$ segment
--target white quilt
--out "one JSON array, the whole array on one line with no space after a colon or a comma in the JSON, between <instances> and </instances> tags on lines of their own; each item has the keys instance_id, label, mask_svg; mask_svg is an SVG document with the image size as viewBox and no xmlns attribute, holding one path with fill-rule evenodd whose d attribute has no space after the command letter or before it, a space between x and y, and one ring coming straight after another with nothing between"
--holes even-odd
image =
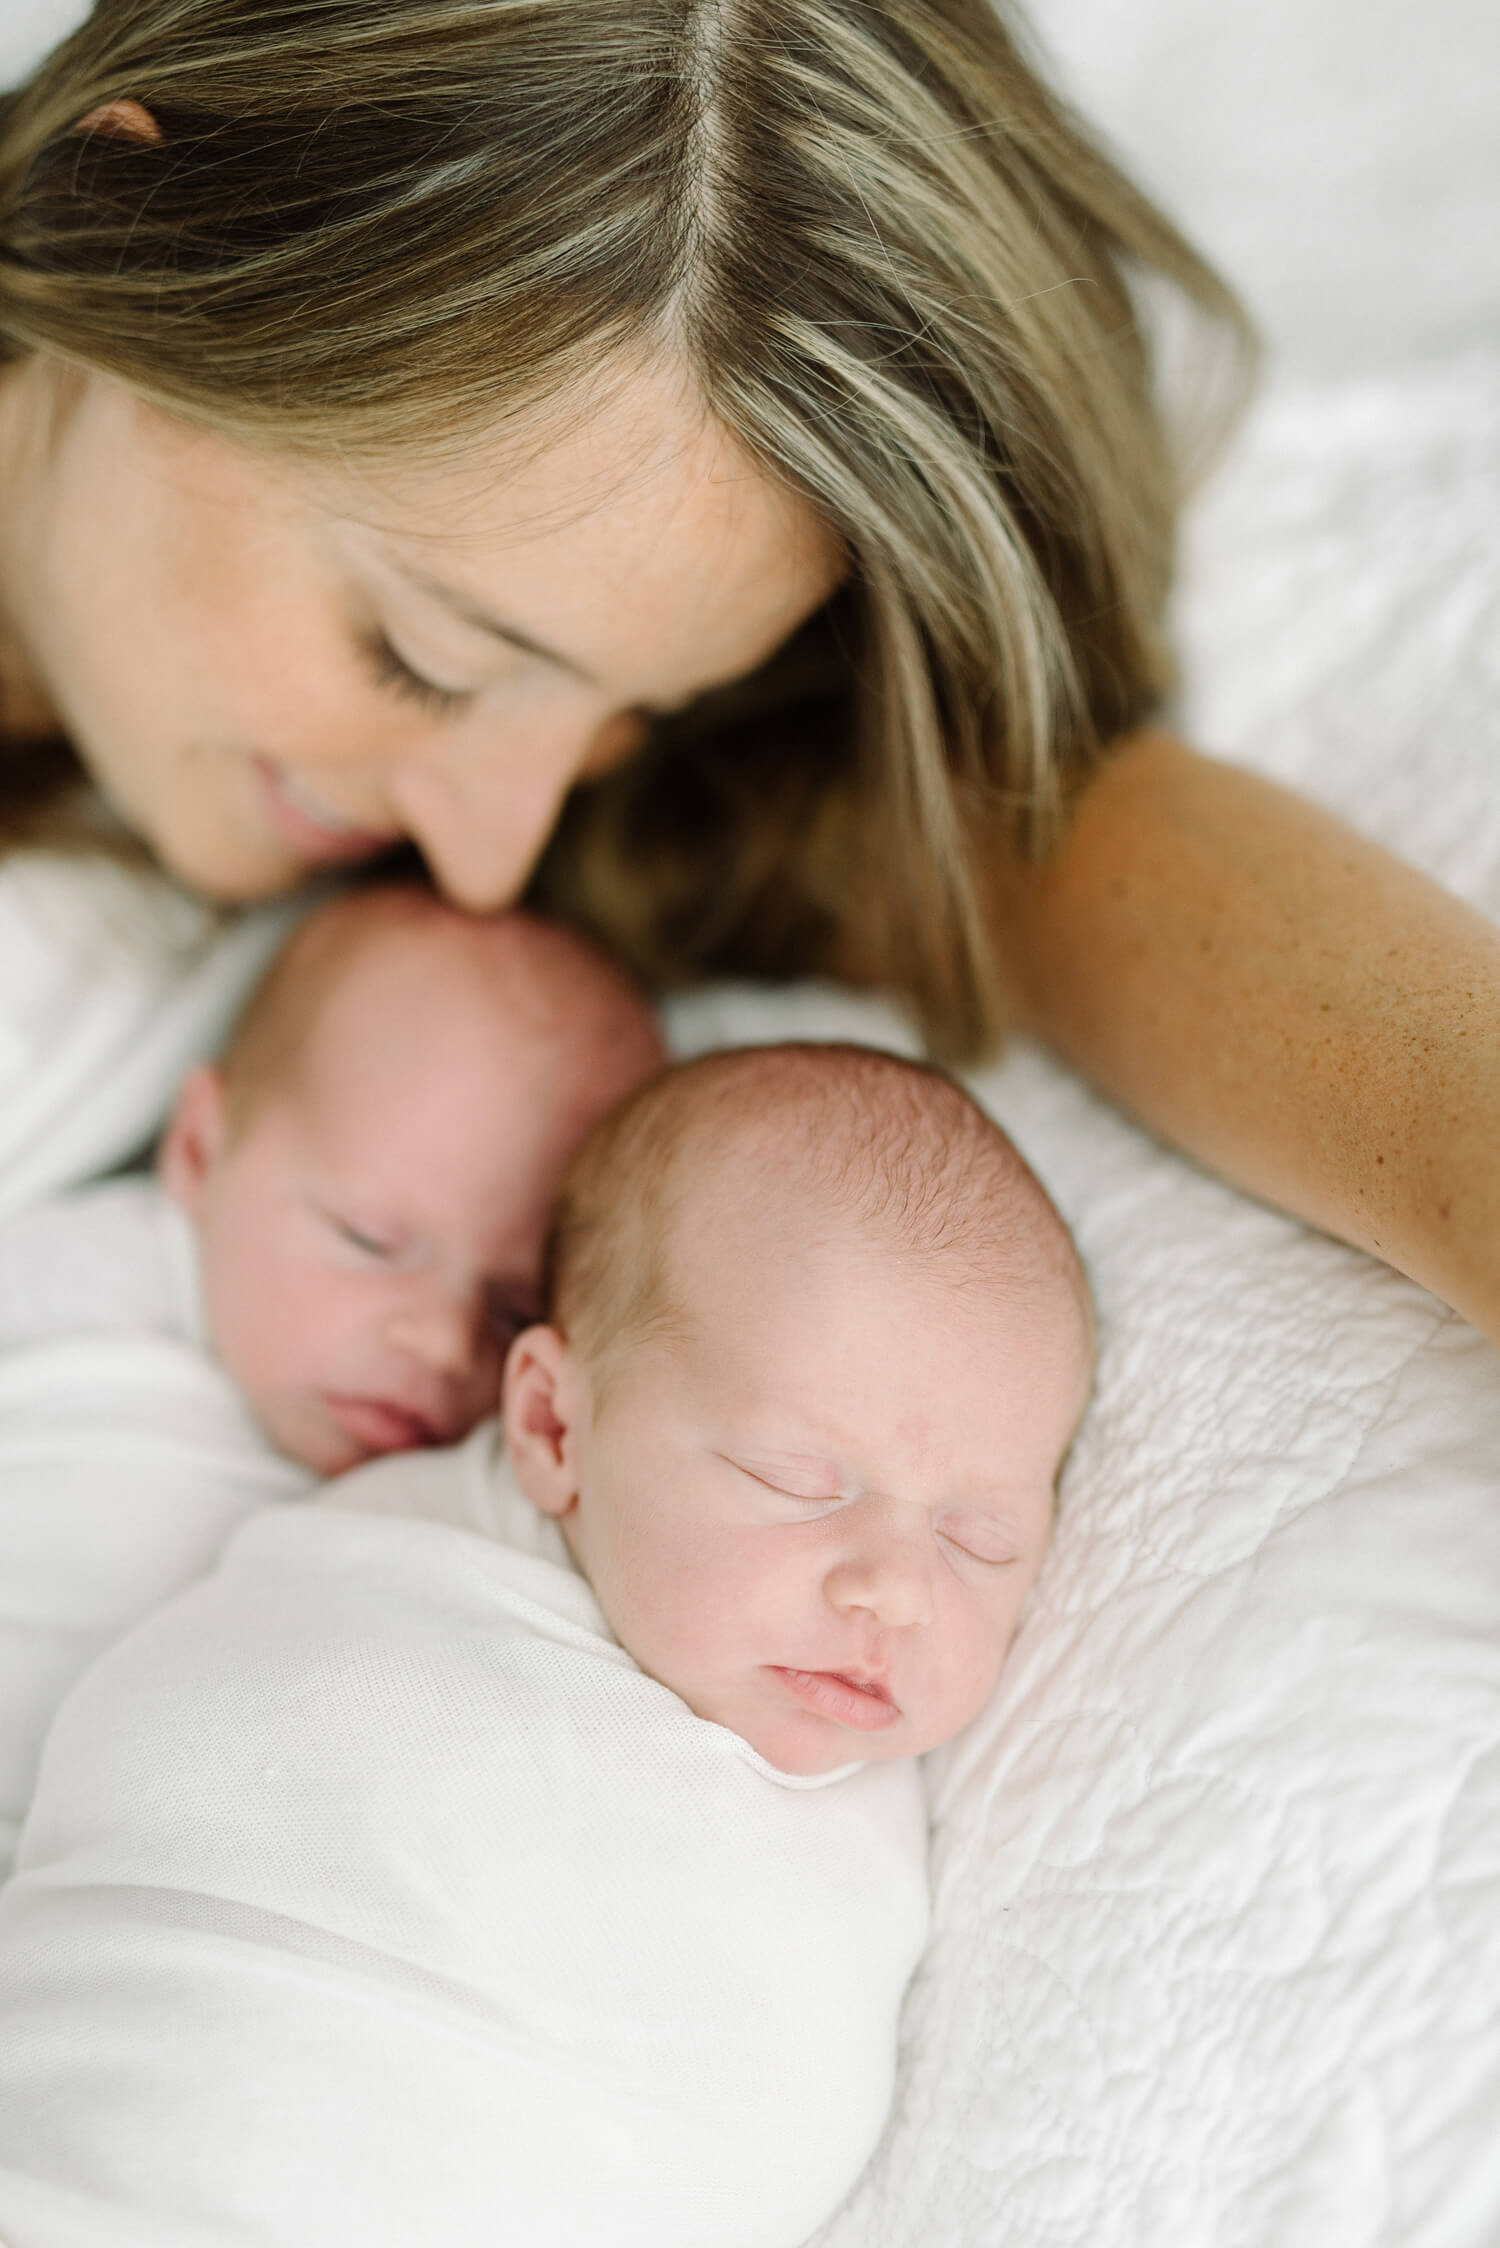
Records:
<instances>
[{"instance_id":1,"label":"white quilt","mask_svg":"<svg viewBox=\"0 0 1500 2248\"><path fill-rule=\"evenodd\" d=\"M936 1933L907 2010L901 2095L880 2156L817 2248L1493 2248L1500 2239L1500 1358L1422 1290L1213 1183L1133 1129L1036 1053L1019 1051L978 1086L1041 1170L1077 1231L1102 1307L1098 1397L1067 1475L1059 1533L994 1707L962 1743L932 1759ZM1183 610L1195 734L1309 790L1500 915L1500 390L1493 361L1285 396L1260 417L1233 472L1198 514ZM794 1011L748 997L697 1001L679 1019L686 1036L766 1035ZM833 1001L808 1001L800 1023L879 1023Z\"/></svg>"}]
</instances>

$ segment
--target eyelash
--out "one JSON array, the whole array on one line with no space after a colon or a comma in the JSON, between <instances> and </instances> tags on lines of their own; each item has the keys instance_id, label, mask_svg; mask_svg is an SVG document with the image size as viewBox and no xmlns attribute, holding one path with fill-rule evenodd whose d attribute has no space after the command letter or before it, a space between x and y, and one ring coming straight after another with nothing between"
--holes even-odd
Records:
<instances>
[{"instance_id":1,"label":"eyelash","mask_svg":"<svg viewBox=\"0 0 1500 2248\"><path fill-rule=\"evenodd\" d=\"M335 1219L333 1223L338 1234L346 1243L362 1253L377 1258L388 1258L392 1253L389 1244L378 1238L364 1233L358 1228L342 1220Z\"/></svg>"},{"instance_id":2,"label":"eyelash","mask_svg":"<svg viewBox=\"0 0 1500 2248\"><path fill-rule=\"evenodd\" d=\"M995 1569L1009 1568L1015 1566L1015 1557L1010 1555L996 1556L980 1553L970 1546L946 1533L940 1532L960 1552L983 1567Z\"/></svg>"},{"instance_id":3,"label":"eyelash","mask_svg":"<svg viewBox=\"0 0 1500 2248\"><path fill-rule=\"evenodd\" d=\"M836 1503L838 1494L830 1492L818 1494L793 1491L739 1462L734 1462L741 1472L766 1489L799 1505L828 1505Z\"/></svg>"},{"instance_id":4,"label":"eyelash","mask_svg":"<svg viewBox=\"0 0 1500 2248\"><path fill-rule=\"evenodd\" d=\"M837 1494L827 1494L815 1497L808 1494L793 1492L748 1469L743 1469L745 1473L764 1487L800 1506L817 1506L828 1507L837 1503ZM958 1550L981 1565L990 1568L1002 1568L1014 1565L1014 1555L991 1556L977 1552L974 1548L945 1530L939 1524L939 1534Z\"/></svg>"},{"instance_id":5,"label":"eyelash","mask_svg":"<svg viewBox=\"0 0 1500 2248\"><path fill-rule=\"evenodd\" d=\"M375 679L382 687L438 717L453 717L473 699L467 692L447 689L439 686L412 668L382 633L362 640L362 648Z\"/></svg>"}]
</instances>

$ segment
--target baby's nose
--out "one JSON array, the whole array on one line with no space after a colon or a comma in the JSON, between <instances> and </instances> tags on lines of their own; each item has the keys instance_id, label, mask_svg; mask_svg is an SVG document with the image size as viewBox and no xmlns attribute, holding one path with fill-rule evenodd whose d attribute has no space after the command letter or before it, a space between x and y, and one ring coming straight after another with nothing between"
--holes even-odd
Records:
<instances>
[{"instance_id":1,"label":"baby's nose","mask_svg":"<svg viewBox=\"0 0 1500 2248\"><path fill-rule=\"evenodd\" d=\"M473 1297L435 1292L401 1306L392 1323L392 1340L431 1371L455 1380L472 1374L484 1349L487 1327L485 1306L477 1292Z\"/></svg>"},{"instance_id":2,"label":"baby's nose","mask_svg":"<svg viewBox=\"0 0 1500 2248\"><path fill-rule=\"evenodd\" d=\"M894 1532L887 1527L867 1537L856 1551L846 1556L828 1573L827 1590L831 1603L842 1611L866 1610L885 1628L900 1628L930 1623L933 1611L931 1538L918 1532Z\"/></svg>"}]
</instances>

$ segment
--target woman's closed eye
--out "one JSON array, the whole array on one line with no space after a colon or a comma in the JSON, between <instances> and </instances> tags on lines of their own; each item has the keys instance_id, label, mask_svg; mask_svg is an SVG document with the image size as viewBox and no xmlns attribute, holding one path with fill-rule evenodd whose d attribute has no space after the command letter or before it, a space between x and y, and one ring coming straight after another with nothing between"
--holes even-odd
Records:
<instances>
[{"instance_id":1,"label":"woman's closed eye","mask_svg":"<svg viewBox=\"0 0 1500 2248\"><path fill-rule=\"evenodd\" d=\"M386 691L409 702L438 717L452 717L468 706L473 698L469 690L450 689L431 680L408 663L384 633L378 632L361 637L360 645L373 676Z\"/></svg>"}]
</instances>

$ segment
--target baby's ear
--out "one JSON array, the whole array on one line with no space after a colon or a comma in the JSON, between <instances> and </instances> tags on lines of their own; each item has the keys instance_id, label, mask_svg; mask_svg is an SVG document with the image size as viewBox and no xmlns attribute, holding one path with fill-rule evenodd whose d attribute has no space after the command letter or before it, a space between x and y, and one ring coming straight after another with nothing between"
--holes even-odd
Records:
<instances>
[{"instance_id":1,"label":"baby's ear","mask_svg":"<svg viewBox=\"0 0 1500 2248\"><path fill-rule=\"evenodd\" d=\"M157 1173L167 1191L190 1218L198 1218L206 1185L225 1147L227 1132L227 1092L220 1070L201 1064L185 1077L157 1154Z\"/></svg>"},{"instance_id":2,"label":"baby's ear","mask_svg":"<svg viewBox=\"0 0 1500 2248\"><path fill-rule=\"evenodd\" d=\"M523 1330L511 1345L504 1370L502 1404L507 1455L522 1489L540 1511L559 1518L570 1512L578 1496L577 1460L579 1424L585 1410L581 1370L564 1337L553 1326L539 1325Z\"/></svg>"}]
</instances>

